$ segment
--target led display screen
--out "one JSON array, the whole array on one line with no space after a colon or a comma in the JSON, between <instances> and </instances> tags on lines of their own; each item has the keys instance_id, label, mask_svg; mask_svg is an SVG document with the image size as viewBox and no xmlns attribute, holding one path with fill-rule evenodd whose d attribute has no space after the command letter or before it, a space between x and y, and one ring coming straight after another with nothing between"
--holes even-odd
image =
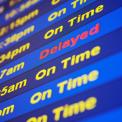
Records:
<instances>
[{"instance_id":1,"label":"led display screen","mask_svg":"<svg viewBox=\"0 0 122 122\"><path fill-rule=\"evenodd\" d=\"M122 84L122 28L122 14L121 0L42 0L0 0L0 122L122 122L122 92L121 88Z\"/></svg>"}]
</instances>

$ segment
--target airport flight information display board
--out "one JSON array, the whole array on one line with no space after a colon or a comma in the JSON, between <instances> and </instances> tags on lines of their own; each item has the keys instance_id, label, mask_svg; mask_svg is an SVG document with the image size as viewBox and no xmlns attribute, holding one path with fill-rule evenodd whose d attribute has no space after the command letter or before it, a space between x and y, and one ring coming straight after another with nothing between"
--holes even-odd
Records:
<instances>
[{"instance_id":1,"label":"airport flight information display board","mask_svg":"<svg viewBox=\"0 0 122 122\"><path fill-rule=\"evenodd\" d=\"M120 0L0 0L0 122L122 122L122 66L122 1Z\"/></svg>"}]
</instances>

